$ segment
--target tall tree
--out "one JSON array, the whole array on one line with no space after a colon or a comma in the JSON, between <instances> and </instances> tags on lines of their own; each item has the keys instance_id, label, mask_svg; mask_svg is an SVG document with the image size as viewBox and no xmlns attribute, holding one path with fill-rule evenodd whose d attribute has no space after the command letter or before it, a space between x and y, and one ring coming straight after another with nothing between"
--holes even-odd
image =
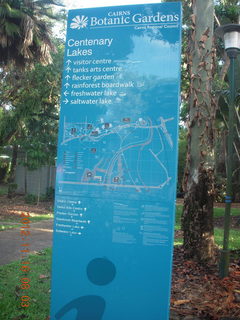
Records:
<instances>
[{"instance_id":1,"label":"tall tree","mask_svg":"<svg viewBox=\"0 0 240 320\"><path fill-rule=\"evenodd\" d=\"M188 63L191 77L189 98L188 141L187 163L185 174L185 191L184 206L182 220L182 225L184 233L184 250L186 258L195 258L201 261L207 261L212 259L214 251L213 205L214 199L214 125L216 109L212 95L213 65L214 56L213 43L214 5L214 0L191 0L192 12L191 18L192 22L189 40Z\"/></svg>"},{"instance_id":2,"label":"tall tree","mask_svg":"<svg viewBox=\"0 0 240 320\"><path fill-rule=\"evenodd\" d=\"M63 56L63 45L59 43L57 53L53 55L53 64L44 67L40 64L36 64L34 69L21 72L21 78L11 72L6 74L1 84L2 91L0 91L0 107L2 108L0 114L0 145L12 145L16 142L19 147L27 153L29 153L29 158L26 164L32 168L37 166L36 161L33 157L38 158L39 165L49 163L55 156L57 123L58 119L62 62Z\"/></svg>"},{"instance_id":3,"label":"tall tree","mask_svg":"<svg viewBox=\"0 0 240 320\"><path fill-rule=\"evenodd\" d=\"M9 187L7 193L11 198L13 190L12 190L15 174L15 170L17 162L18 151L24 152L25 157L20 161L29 168L35 169L43 165L54 164L56 155L57 126L59 107L61 72L63 53L63 45L57 45L58 53L53 55L53 63L45 67L40 64L36 64L34 69L22 72L19 78L18 73L10 72L6 73L3 79L0 83L1 88L0 95L0 145L6 145L11 146L12 154L10 172L8 176Z\"/></svg>"},{"instance_id":4,"label":"tall tree","mask_svg":"<svg viewBox=\"0 0 240 320\"><path fill-rule=\"evenodd\" d=\"M219 79L217 87L218 93L217 129L218 135L216 152L216 172L218 191L218 197L223 199L226 191L226 145L227 147L226 139L228 131L228 113L230 92L229 91L229 67L230 61L223 46L223 41L217 41L217 56L221 62L219 65ZM233 200L239 201L240 197L240 189L239 185L240 179L240 141L239 134L240 130L239 105L239 101L236 99L236 114L234 126L234 148L233 171L233 175L232 179L233 185ZM240 21L240 0L222 0L215 6L215 10L219 26L222 25L232 23L238 24ZM240 85L240 76L239 72L240 64L240 55L238 55L235 64L235 84L237 92L236 93L237 98L239 99Z\"/></svg>"},{"instance_id":5,"label":"tall tree","mask_svg":"<svg viewBox=\"0 0 240 320\"><path fill-rule=\"evenodd\" d=\"M49 19L53 19L57 17L52 13L52 5L60 5L60 3L54 0L0 0L0 65L3 66L13 63L23 68L27 65L39 62L43 64L47 64L51 62L51 52L55 49L50 37L51 31Z\"/></svg>"}]
</instances>

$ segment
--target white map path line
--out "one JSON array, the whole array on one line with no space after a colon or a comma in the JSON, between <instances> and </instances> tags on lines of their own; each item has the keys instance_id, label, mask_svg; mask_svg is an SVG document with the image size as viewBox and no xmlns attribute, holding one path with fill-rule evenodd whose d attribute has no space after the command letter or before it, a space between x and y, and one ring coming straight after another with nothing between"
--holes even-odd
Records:
<instances>
[{"instance_id":1,"label":"white map path line","mask_svg":"<svg viewBox=\"0 0 240 320\"><path fill-rule=\"evenodd\" d=\"M130 171L127 172L127 173L129 176L133 184L134 186L135 184L135 183L132 177L132 175ZM126 167L127 169L128 165L127 167L127 162L125 157L124 154L122 154L123 160Z\"/></svg>"},{"instance_id":2,"label":"white map path line","mask_svg":"<svg viewBox=\"0 0 240 320\"><path fill-rule=\"evenodd\" d=\"M159 118L161 123L160 126L165 136L171 147L172 149L173 147L173 142L171 137L166 127L166 122L174 120L174 118L173 117L168 119L164 119L161 117Z\"/></svg>"},{"instance_id":3,"label":"white map path line","mask_svg":"<svg viewBox=\"0 0 240 320\"><path fill-rule=\"evenodd\" d=\"M164 147L163 138L162 137L159 129L157 129L157 133L159 137L160 145L161 143L161 148L157 154L156 152L156 156L157 156L163 152L164 151Z\"/></svg>"},{"instance_id":4,"label":"white map path line","mask_svg":"<svg viewBox=\"0 0 240 320\"><path fill-rule=\"evenodd\" d=\"M66 184L81 185L96 186L100 187L104 186L111 187L131 188L138 189L162 189L171 179L172 178L168 178L168 181L164 182L165 183L158 185L160 186L151 186L133 185L126 185L114 184L100 183L102 184L96 183L86 183L82 182L66 181L59 181L59 184Z\"/></svg>"},{"instance_id":5,"label":"white map path line","mask_svg":"<svg viewBox=\"0 0 240 320\"><path fill-rule=\"evenodd\" d=\"M138 154L137 167L137 172L138 178L143 185L145 185L145 184L141 177L139 170L140 157L141 153L144 148L144 146L142 146L140 150L139 148Z\"/></svg>"},{"instance_id":6,"label":"white map path line","mask_svg":"<svg viewBox=\"0 0 240 320\"><path fill-rule=\"evenodd\" d=\"M115 127L112 128L112 132L110 132L104 133L96 137L92 136L91 137L91 133L72 137L65 140L63 140L61 144L64 144L70 141L77 139L81 139L85 137L88 137L90 141L95 141L93 142L99 141L104 137L108 135L114 134L118 134L118 131L120 131L123 129L127 128L144 129L156 129L161 128L161 129L166 136L167 139L172 148L173 144L171 137L168 132L165 124L167 121L171 121L175 118L163 119L161 116L160 118L161 124L159 125L146 125L148 126L143 125L139 125L136 123L131 124L119 125Z\"/></svg>"},{"instance_id":7,"label":"white map path line","mask_svg":"<svg viewBox=\"0 0 240 320\"><path fill-rule=\"evenodd\" d=\"M122 139L121 140L121 145L122 145L124 141L128 138L128 136L132 135L137 128L133 128L132 131L131 131ZM120 135L119 134L119 136L120 136Z\"/></svg>"},{"instance_id":8,"label":"white map path line","mask_svg":"<svg viewBox=\"0 0 240 320\"><path fill-rule=\"evenodd\" d=\"M106 169L98 168L103 159L101 159L94 167L94 175L98 171L104 172L104 179L105 183L97 183L85 181L77 182L70 181L62 182L63 183L102 186L119 187L143 189L147 189L151 188L156 189L163 188L171 179L166 168L157 156L164 150L163 140L161 136L160 131L161 130L165 136L172 149L173 143L171 136L168 132L166 126L166 122L174 120L174 118L163 119L161 116L157 121L160 121L160 125L152 125L151 119L148 119L150 124L144 125L137 122L129 124L118 125L112 128L112 131L110 132L103 133L96 137L91 136L91 133L81 135L72 137L65 140L62 144L63 144L71 140L88 137L90 141L94 141L95 142L100 141L106 136L113 134L117 134L119 137L121 142L120 145L120 149L114 155L110 161ZM146 186L141 178L137 162L137 175L140 181L144 185L139 185L135 183L132 176L130 172L128 172L130 180L132 181L133 185L112 184L111 179L112 173L116 163L122 156L126 168L128 168L126 159L124 153L126 150L138 147L141 147L138 153L138 162L139 160L141 151L143 150L145 146L151 143L153 136L153 132L156 128L161 144L161 148L159 152L155 154L150 148L149 151L162 168L166 175L166 180L161 184L157 186ZM143 140L134 143L130 143L124 146L123 147L123 143L129 135L133 134L136 129L145 129L149 130L148 137ZM123 139L120 134L121 130L126 128L133 129L127 135ZM84 125L86 131L87 119L85 123L74 123L74 125ZM64 128L66 128L66 122L64 117ZM85 168L85 171L91 169ZM85 174L82 177L84 180ZM64 133L64 138L66 137Z\"/></svg>"},{"instance_id":9,"label":"white map path line","mask_svg":"<svg viewBox=\"0 0 240 320\"><path fill-rule=\"evenodd\" d=\"M150 148L149 151L160 165L163 169L164 170L167 177L168 182L170 180L168 179L172 179L168 176L168 172L165 166L164 166L160 160Z\"/></svg>"},{"instance_id":10,"label":"white map path line","mask_svg":"<svg viewBox=\"0 0 240 320\"><path fill-rule=\"evenodd\" d=\"M134 148L141 146L142 147L147 145L151 143L153 135L153 131L152 126L149 126L149 135L147 139L148 140L143 141L135 142L137 143L127 145L120 148L115 154L111 160L109 165L107 169L107 172L104 178L105 181L105 178L108 182L111 180L112 172L114 168L116 162L120 154L123 154L126 150Z\"/></svg>"},{"instance_id":11,"label":"white map path line","mask_svg":"<svg viewBox=\"0 0 240 320\"><path fill-rule=\"evenodd\" d=\"M98 163L94 166L93 171L95 172L99 171L102 172L106 172L106 169L104 169L100 168L100 164L106 160L103 158L101 158Z\"/></svg>"}]
</instances>

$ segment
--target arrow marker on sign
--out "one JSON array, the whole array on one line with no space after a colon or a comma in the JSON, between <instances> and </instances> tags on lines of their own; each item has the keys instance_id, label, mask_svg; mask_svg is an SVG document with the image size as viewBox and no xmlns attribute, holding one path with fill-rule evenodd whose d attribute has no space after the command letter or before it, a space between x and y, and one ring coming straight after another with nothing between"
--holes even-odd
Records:
<instances>
[{"instance_id":1,"label":"arrow marker on sign","mask_svg":"<svg viewBox=\"0 0 240 320\"><path fill-rule=\"evenodd\" d=\"M68 67L71 62L72 64L72 61L71 60L67 60L66 63L67 65L68 63Z\"/></svg>"},{"instance_id":2,"label":"arrow marker on sign","mask_svg":"<svg viewBox=\"0 0 240 320\"><path fill-rule=\"evenodd\" d=\"M65 96L69 95L69 93L70 92L66 91L64 93Z\"/></svg>"},{"instance_id":3,"label":"arrow marker on sign","mask_svg":"<svg viewBox=\"0 0 240 320\"><path fill-rule=\"evenodd\" d=\"M70 86L70 85L71 84L67 83L63 85L66 87L66 88Z\"/></svg>"},{"instance_id":4,"label":"arrow marker on sign","mask_svg":"<svg viewBox=\"0 0 240 320\"><path fill-rule=\"evenodd\" d=\"M71 70L71 68L69 67L66 68L67 73L69 73Z\"/></svg>"},{"instance_id":5,"label":"arrow marker on sign","mask_svg":"<svg viewBox=\"0 0 240 320\"><path fill-rule=\"evenodd\" d=\"M66 98L66 99L62 101L66 104L70 101Z\"/></svg>"},{"instance_id":6,"label":"arrow marker on sign","mask_svg":"<svg viewBox=\"0 0 240 320\"><path fill-rule=\"evenodd\" d=\"M65 79L67 79L67 81L71 78L68 74L66 77L65 75Z\"/></svg>"}]
</instances>

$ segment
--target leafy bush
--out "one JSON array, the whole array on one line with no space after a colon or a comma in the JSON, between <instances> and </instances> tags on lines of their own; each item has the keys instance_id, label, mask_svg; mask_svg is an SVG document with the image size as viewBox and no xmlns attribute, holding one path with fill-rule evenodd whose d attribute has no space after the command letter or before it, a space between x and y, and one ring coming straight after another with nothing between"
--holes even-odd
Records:
<instances>
[{"instance_id":1,"label":"leafy bush","mask_svg":"<svg viewBox=\"0 0 240 320\"><path fill-rule=\"evenodd\" d=\"M54 200L55 194L55 189L52 187L48 187L46 193L46 195L45 196L47 201L49 201Z\"/></svg>"},{"instance_id":2,"label":"leafy bush","mask_svg":"<svg viewBox=\"0 0 240 320\"><path fill-rule=\"evenodd\" d=\"M40 201L52 201L54 200L55 192L54 188L50 187L48 187L46 191L46 194L42 195L41 194Z\"/></svg>"},{"instance_id":3,"label":"leafy bush","mask_svg":"<svg viewBox=\"0 0 240 320\"><path fill-rule=\"evenodd\" d=\"M2 181L6 180L6 176L9 170L10 162L9 157L2 156L1 158L0 156L0 182L4 182Z\"/></svg>"},{"instance_id":4,"label":"leafy bush","mask_svg":"<svg viewBox=\"0 0 240 320\"><path fill-rule=\"evenodd\" d=\"M8 186L8 197L10 198L15 195L15 193L17 189L17 184L15 183L9 183Z\"/></svg>"},{"instance_id":5,"label":"leafy bush","mask_svg":"<svg viewBox=\"0 0 240 320\"><path fill-rule=\"evenodd\" d=\"M27 194L25 197L25 202L28 204L37 204L37 196L32 194Z\"/></svg>"}]
</instances>

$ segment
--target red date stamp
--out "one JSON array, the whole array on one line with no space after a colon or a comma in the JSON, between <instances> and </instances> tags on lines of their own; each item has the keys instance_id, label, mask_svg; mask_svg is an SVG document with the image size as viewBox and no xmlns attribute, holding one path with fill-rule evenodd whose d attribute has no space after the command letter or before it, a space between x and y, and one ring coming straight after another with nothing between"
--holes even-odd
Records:
<instances>
[{"instance_id":1,"label":"red date stamp","mask_svg":"<svg viewBox=\"0 0 240 320\"><path fill-rule=\"evenodd\" d=\"M31 298L29 297L28 292L27 290L30 289L31 285L30 284L31 280L29 275L31 270L29 258L28 260L28 254L30 251L30 237L31 233L30 228L30 214L28 213L23 212L21 215L21 226L20 230L21 242L21 249L20 251L22 255L21 263L20 268L21 273L20 284L20 288L22 291L20 295L21 303L21 307L25 308L30 306L30 302Z\"/></svg>"}]
</instances>

